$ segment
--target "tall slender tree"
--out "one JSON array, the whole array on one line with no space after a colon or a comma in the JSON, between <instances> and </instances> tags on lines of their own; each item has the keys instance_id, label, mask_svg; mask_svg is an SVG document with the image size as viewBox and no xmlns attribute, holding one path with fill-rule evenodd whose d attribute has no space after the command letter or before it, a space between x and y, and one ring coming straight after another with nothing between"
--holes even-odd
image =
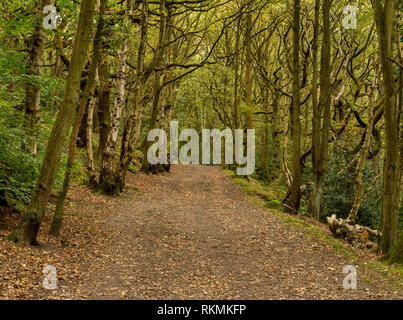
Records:
<instances>
[{"instance_id":1,"label":"tall slender tree","mask_svg":"<svg viewBox=\"0 0 403 320\"><path fill-rule=\"evenodd\" d=\"M89 98L93 91L93 88L96 78L97 69L99 61L101 48L101 40L104 24L104 14L107 0L100 0L98 23L95 36L91 61L88 72L88 77L84 91L81 98L74 125L70 136L69 145L69 150L62 190L58 196L56 207L50 231L52 235L57 236L60 234L60 230L64 214L64 205L68 190L70 185L77 146L77 139L81 122L85 112Z\"/></svg>"},{"instance_id":2,"label":"tall slender tree","mask_svg":"<svg viewBox=\"0 0 403 320\"><path fill-rule=\"evenodd\" d=\"M40 88L35 81L27 81L24 107L25 111L24 126L27 129L29 138L29 148L32 155L36 155L37 151L37 144L39 129L40 94ZM37 10L37 18L35 26L35 29L29 42L30 49L29 50L29 56L27 66L29 75L34 76L40 76L45 46L46 34L42 24L45 14L43 11L44 7L53 3L53 0L40 0ZM28 149L27 145L23 144L24 148Z\"/></svg>"},{"instance_id":3,"label":"tall slender tree","mask_svg":"<svg viewBox=\"0 0 403 320\"><path fill-rule=\"evenodd\" d=\"M396 1L392 0L385 0L383 3L379 0L372 1L374 7L379 47L379 52L381 63L383 78L383 85L385 97L384 108L385 132L385 152L383 182L382 207L382 237L380 247L383 253L387 254L397 240L398 234L398 214L400 199L401 176L399 150L399 129L400 115L398 111L397 94L395 84L393 65L393 43L394 23L396 15L395 7Z\"/></svg>"},{"instance_id":4,"label":"tall slender tree","mask_svg":"<svg viewBox=\"0 0 403 320\"><path fill-rule=\"evenodd\" d=\"M293 37L292 64L292 101L293 101L291 113L292 117L291 119L292 127L292 179L288 194L285 200L286 210L291 213L297 213L300 207L302 175L300 162L301 148L301 131L300 108L300 63L299 59L300 43L300 11L301 7L300 0L294 0L293 7L293 21L292 19Z\"/></svg>"},{"instance_id":5,"label":"tall slender tree","mask_svg":"<svg viewBox=\"0 0 403 320\"><path fill-rule=\"evenodd\" d=\"M79 18L69 71L66 82L63 101L56 120L51 132L39 175L33 193L30 203L24 216L21 222L13 233L8 236L9 240L27 243L33 245L38 244L37 240L37 236L53 186L62 153L64 142L71 127L79 100L80 88L80 82L83 65L86 58L89 44L91 40L92 21L94 13L94 4L95 0L82 0Z\"/></svg>"},{"instance_id":6,"label":"tall slender tree","mask_svg":"<svg viewBox=\"0 0 403 320\"><path fill-rule=\"evenodd\" d=\"M322 14L323 34L321 54L320 83L320 91L319 102L317 102L317 69L319 14L319 1L317 0L315 2L314 40L313 49L313 104L313 116L312 145L313 172L314 176L313 181L313 189L310 201L310 207L312 215L315 219L319 220L320 209L323 190L323 183L326 171L326 167L328 155L328 135L331 115L330 112L331 99L330 76L331 72L330 59L331 55L330 30L330 14L331 0L323 0L323 10Z\"/></svg>"},{"instance_id":7,"label":"tall slender tree","mask_svg":"<svg viewBox=\"0 0 403 320\"><path fill-rule=\"evenodd\" d=\"M127 64L129 44L129 30L131 22L131 17L133 9L133 0L127 0L125 12L122 23L122 39L119 51L117 55L118 59L117 64L117 76L115 90L115 97L113 106L110 115L110 126L103 154L99 182L99 187L102 192L106 194L115 194L119 192L116 188L113 169L115 153L122 116L126 102L126 88L125 88L127 80Z\"/></svg>"}]
</instances>

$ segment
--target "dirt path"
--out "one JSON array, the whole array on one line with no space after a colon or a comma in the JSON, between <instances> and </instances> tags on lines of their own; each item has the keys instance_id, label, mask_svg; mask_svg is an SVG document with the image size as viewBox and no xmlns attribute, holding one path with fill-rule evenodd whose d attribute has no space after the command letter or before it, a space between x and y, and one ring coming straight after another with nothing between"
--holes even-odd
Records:
<instances>
[{"instance_id":1,"label":"dirt path","mask_svg":"<svg viewBox=\"0 0 403 320\"><path fill-rule=\"evenodd\" d=\"M390 292L384 281L371 275L358 273L358 291L346 290L342 288L343 267L353 263L348 260L338 257L333 250L307 238L304 234L254 204L243 195L238 187L216 167L196 166L174 166L171 174L164 176L131 176L129 188L139 188L130 194L122 207L111 214L106 224L113 234L112 245L94 265L92 282L85 285L91 288L86 295L91 298L168 299L248 299L341 298L402 297L402 292Z\"/></svg>"},{"instance_id":2,"label":"dirt path","mask_svg":"<svg viewBox=\"0 0 403 320\"><path fill-rule=\"evenodd\" d=\"M51 257L46 260L61 269L60 274L59 289L50 293L38 293L39 297L93 299L333 299L402 298L403 293L391 285L377 273L358 268L358 290L346 290L342 288L343 267L354 263L345 257L339 257L333 248L308 237L299 229L251 202L231 180L218 167L174 165L170 174L159 176L129 175L128 190L123 197L113 198L100 197L84 191L72 196L77 205L69 214L68 221L81 214L92 213L92 223L76 233L80 233L76 238L68 239L63 257L52 255L52 248L43 248ZM96 239L90 237L95 233ZM68 252L70 258L65 257Z\"/></svg>"}]
</instances>

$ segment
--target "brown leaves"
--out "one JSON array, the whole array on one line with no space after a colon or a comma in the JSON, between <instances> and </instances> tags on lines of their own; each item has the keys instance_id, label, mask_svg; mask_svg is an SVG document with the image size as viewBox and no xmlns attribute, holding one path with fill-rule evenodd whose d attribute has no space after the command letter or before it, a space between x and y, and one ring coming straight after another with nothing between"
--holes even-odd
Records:
<instances>
[{"instance_id":1,"label":"brown leaves","mask_svg":"<svg viewBox=\"0 0 403 320\"><path fill-rule=\"evenodd\" d=\"M111 198L98 195L81 186L74 186L68 196L73 206L66 205L66 215L60 240L46 236L51 215L48 216L42 227L39 239L43 245L39 248L19 247L10 242L0 241L0 299L77 299L98 298L121 299L347 299L392 298L402 297L402 292L391 287L385 280L393 277L389 274L382 275L367 268L358 268L358 290L347 291L342 287L343 267L352 263L349 258L339 256L331 246L322 243L316 238L307 236L298 226L289 224L280 217L271 215L269 210L258 207L250 202L231 181L217 167L189 166L172 166L172 174L152 176L128 174L127 190L122 197ZM42 272L44 265L54 265L57 271L58 289L46 290L41 286L44 276ZM6 236L19 220L7 220L7 229L0 229L0 236ZM360 258L369 261L376 256L367 254ZM362 279L372 279L368 283Z\"/></svg>"}]
</instances>

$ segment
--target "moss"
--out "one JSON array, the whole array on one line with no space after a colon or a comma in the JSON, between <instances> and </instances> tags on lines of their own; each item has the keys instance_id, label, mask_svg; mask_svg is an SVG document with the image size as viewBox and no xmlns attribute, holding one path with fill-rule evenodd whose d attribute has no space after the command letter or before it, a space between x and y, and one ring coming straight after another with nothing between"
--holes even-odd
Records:
<instances>
[{"instance_id":1,"label":"moss","mask_svg":"<svg viewBox=\"0 0 403 320\"><path fill-rule=\"evenodd\" d=\"M266 209L267 208L276 209L281 209L281 202L278 200L273 199L269 201L265 204Z\"/></svg>"},{"instance_id":2,"label":"moss","mask_svg":"<svg viewBox=\"0 0 403 320\"><path fill-rule=\"evenodd\" d=\"M230 176L234 176L234 171L226 169L223 169L223 171L226 175Z\"/></svg>"},{"instance_id":3,"label":"moss","mask_svg":"<svg viewBox=\"0 0 403 320\"><path fill-rule=\"evenodd\" d=\"M390 257L388 261L389 264L397 263L399 264L403 264L403 231L402 231L397 242L394 246L390 252Z\"/></svg>"},{"instance_id":4,"label":"moss","mask_svg":"<svg viewBox=\"0 0 403 320\"><path fill-rule=\"evenodd\" d=\"M375 271L387 280L391 282L398 290L403 290L403 265L395 264L391 266L387 265L383 262L374 259L365 262L359 258L358 251L342 240L333 237L330 233L326 233L323 229L323 225L317 225L310 219L305 218L301 215L296 216L292 216L282 211L281 205L278 207L269 208L268 212L282 219L288 224L302 231L307 237L311 237L325 245L332 247L339 255L346 257L354 263L359 265L364 269ZM268 185L264 185L253 179L248 180L234 175L232 171L225 170L226 174L233 176L233 181L242 187L242 191L247 194L249 199L258 204L259 206L268 208L269 203L276 204L281 203L280 199L284 198L286 190L283 186L278 186L274 184ZM402 241L403 237L401 234L399 241ZM265 200L262 199L262 195L265 195ZM399 246L401 252L403 246Z\"/></svg>"},{"instance_id":5,"label":"moss","mask_svg":"<svg viewBox=\"0 0 403 320\"><path fill-rule=\"evenodd\" d=\"M136 173L137 171L138 170L133 162L132 161L129 165L128 170L133 173Z\"/></svg>"},{"instance_id":6,"label":"moss","mask_svg":"<svg viewBox=\"0 0 403 320\"><path fill-rule=\"evenodd\" d=\"M236 177L232 179L234 180L233 181L237 184L243 187L248 187L249 185L247 181L244 178Z\"/></svg>"}]
</instances>

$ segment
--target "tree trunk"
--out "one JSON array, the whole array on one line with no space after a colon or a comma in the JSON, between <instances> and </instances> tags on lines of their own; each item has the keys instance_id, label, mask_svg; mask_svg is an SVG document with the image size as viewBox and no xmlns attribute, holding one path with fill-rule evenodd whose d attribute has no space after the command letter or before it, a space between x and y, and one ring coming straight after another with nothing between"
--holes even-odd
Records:
<instances>
[{"instance_id":1,"label":"tree trunk","mask_svg":"<svg viewBox=\"0 0 403 320\"><path fill-rule=\"evenodd\" d=\"M160 18L161 20L160 25L158 51L158 58L155 64L157 69L161 67L164 57L165 50L165 45L168 41L168 36L169 30L167 26L170 22L170 16L167 12L166 4L165 0L161 0L160 5ZM149 130L156 128L158 117L160 110L160 97L162 92L161 83L161 71L155 71L154 89L153 96L153 103L150 121L149 126ZM147 157L147 151L152 142L145 140L142 145L142 150L144 155L142 167L142 172L149 173L149 163Z\"/></svg>"},{"instance_id":2,"label":"tree trunk","mask_svg":"<svg viewBox=\"0 0 403 320\"><path fill-rule=\"evenodd\" d=\"M146 51L148 26L148 0L143 0L142 9L142 16L141 35L137 58L137 70L135 90L133 101L133 107L125 125L124 132L122 139L122 145L119 164L115 174L115 180L118 188L122 191L122 189L125 184L125 178L130 164L134 155L140 137L140 133L142 125L142 116L145 102L144 101L145 86L148 77L145 73L145 68L144 64Z\"/></svg>"},{"instance_id":3,"label":"tree trunk","mask_svg":"<svg viewBox=\"0 0 403 320\"><path fill-rule=\"evenodd\" d=\"M236 29L235 50L237 53L234 58L235 62L234 63L234 98L233 102L234 116L234 130L239 128L239 117L238 113L239 101L239 92L238 94L239 86L239 56L238 52L240 44L240 21L239 19L237 25Z\"/></svg>"},{"instance_id":4,"label":"tree trunk","mask_svg":"<svg viewBox=\"0 0 403 320\"><path fill-rule=\"evenodd\" d=\"M100 80L99 96L97 110L99 129L99 140L98 147L96 155L97 163L100 167L102 163L103 155L103 151L105 148L106 142L108 135L109 130L110 114L110 94L111 96L109 81L110 76L108 67L106 59L100 63L99 70L99 82Z\"/></svg>"},{"instance_id":5,"label":"tree trunk","mask_svg":"<svg viewBox=\"0 0 403 320\"><path fill-rule=\"evenodd\" d=\"M392 43L393 24L395 13L395 0L385 0L382 7L380 0L373 0L373 4L375 11L375 18L377 29L378 39L383 77L383 83L385 98L384 112L385 126L385 152L383 182L382 209L382 237L380 247L383 253L387 254L397 240L398 234L398 212L400 200L400 190L399 141L399 119L395 89L393 67L391 60L393 56Z\"/></svg>"},{"instance_id":6,"label":"tree trunk","mask_svg":"<svg viewBox=\"0 0 403 320\"><path fill-rule=\"evenodd\" d=\"M300 162L301 146L301 132L300 109L300 72L299 51L300 43L299 39L300 33L300 0L294 0L293 11L293 66L292 70L293 74L292 79L293 104L291 113L292 119L292 179L288 197L284 201L286 212L297 214L300 206L301 192L300 188L302 180L301 166Z\"/></svg>"},{"instance_id":7,"label":"tree trunk","mask_svg":"<svg viewBox=\"0 0 403 320\"><path fill-rule=\"evenodd\" d=\"M275 87L273 90L273 107L271 119L271 132L273 147L272 165L271 176L271 180L277 180L280 175L281 166L280 159L281 154L280 143L280 129L279 121L280 123L279 114L279 92ZM275 83L277 86L278 77Z\"/></svg>"},{"instance_id":8,"label":"tree trunk","mask_svg":"<svg viewBox=\"0 0 403 320\"><path fill-rule=\"evenodd\" d=\"M395 263L403 264L403 230L400 234L400 235L393 248L391 249L389 258L388 263L392 264Z\"/></svg>"},{"instance_id":9,"label":"tree trunk","mask_svg":"<svg viewBox=\"0 0 403 320\"><path fill-rule=\"evenodd\" d=\"M264 120L264 134L263 141L262 154L263 152L262 159L262 164L265 174L268 183L270 183L271 179L268 160L268 142L269 128L269 118L267 113L266 115L265 113ZM266 106L266 112L268 113L270 104L269 101L269 91L267 87L263 89L264 91L264 102Z\"/></svg>"},{"instance_id":10,"label":"tree trunk","mask_svg":"<svg viewBox=\"0 0 403 320\"><path fill-rule=\"evenodd\" d=\"M320 0L315 0L314 30L312 50L312 89L312 106L313 110L312 127L312 144L311 148L312 164L314 184L317 187L311 192L309 204L312 217L318 219L320 208L319 186L317 182L315 184L317 170L320 156L320 140L321 118L321 114L318 103L318 56L319 48L318 44L319 32Z\"/></svg>"},{"instance_id":11,"label":"tree trunk","mask_svg":"<svg viewBox=\"0 0 403 320\"><path fill-rule=\"evenodd\" d=\"M371 89L369 101L368 114L368 121L366 131L365 138L361 152L357 163L355 175L355 196L354 201L347 220L355 222L362 200L364 193L364 189L362 183L362 178L363 170L367 157L368 152L370 147L373 127L373 95L376 89L374 81Z\"/></svg>"},{"instance_id":12,"label":"tree trunk","mask_svg":"<svg viewBox=\"0 0 403 320\"><path fill-rule=\"evenodd\" d=\"M56 176L63 148L63 145L73 121L77 105L79 101L79 96L80 82L82 69L89 45L92 26L88 21L92 21L94 13L94 0L82 0L76 36L74 44L69 72L67 78L63 102L54 125L51 132L38 179L29 205L22 221L13 233L8 236L9 240L28 243L32 245L37 245L38 243L36 238L39 230L52 189L53 184Z\"/></svg>"},{"instance_id":13,"label":"tree trunk","mask_svg":"<svg viewBox=\"0 0 403 320\"><path fill-rule=\"evenodd\" d=\"M88 99L93 90L93 86L95 82L100 53L101 37L102 37L104 21L103 17L106 5L106 0L100 0L99 18L95 37L91 62L88 73L88 77L83 95L80 100L80 103L71 135L69 143L69 150L65 173L65 175L62 189L58 196L56 207L50 231L50 234L54 236L59 236L62 222L64 215L64 204L71 181L77 145L76 143L83 116L87 108Z\"/></svg>"},{"instance_id":14,"label":"tree trunk","mask_svg":"<svg viewBox=\"0 0 403 320\"><path fill-rule=\"evenodd\" d=\"M29 137L29 150L32 155L37 155L37 146L39 130L40 91L40 87L35 84L35 81L28 81L25 90L25 98L24 107L25 111L24 120L24 127L27 132L27 137ZM42 58L44 51L46 35L42 25L42 21L45 15L43 12L44 7L53 3L53 0L41 0L39 3L37 17L38 15L38 21L36 25L31 39L30 40L30 48L27 66L29 75L34 76L41 76ZM22 146L24 149L28 149L27 145L23 144Z\"/></svg>"},{"instance_id":15,"label":"tree trunk","mask_svg":"<svg viewBox=\"0 0 403 320\"><path fill-rule=\"evenodd\" d=\"M403 68L400 68L399 81L399 85L398 106L398 110L397 117L400 113L400 192L399 199L401 199L403 190L403 133L403 114L402 110L403 106ZM398 263L403 264L403 231L401 231L399 237L397 241L392 248L390 252L389 263ZM402 12L401 14L402 6L401 1L398 10L397 9L399 18L396 24L396 34L398 54L401 66L403 63L403 58L400 37L401 20ZM397 207L399 208L399 204Z\"/></svg>"},{"instance_id":16,"label":"tree trunk","mask_svg":"<svg viewBox=\"0 0 403 320\"><path fill-rule=\"evenodd\" d=\"M288 154L287 150L288 148L288 132L289 122L286 116L284 118L284 123L283 128L284 126L283 145L282 156L281 160L281 165L284 182L288 189L292 188L291 187L292 179L292 175L290 171L289 170L287 162ZM283 202L287 201L285 198Z\"/></svg>"},{"instance_id":17,"label":"tree trunk","mask_svg":"<svg viewBox=\"0 0 403 320\"><path fill-rule=\"evenodd\" d=\"M119 193L116 187L113 170L115 153L119 130L123 111L125 104L125 98L126 92L125 87L127 79L127 62L129 39L130 16L132 13L132 0L127 0L126 11L123 18L122 35L123 39L122 40L121 46L117 55L118 59L116 84L115 91L115 98L113 107L110 114L110 128L104 150L100 174L99 188L102 193L113 195Z\"/></svg>"},{"instance_id":18,"label":"tree trunk","mask_svg":"<svg viewBox=\"0 0 403 320\"><path fill-rule=\"evenodd\" d=\"M87 139L86 146L87 161L86 165L88 173L88 185L91 187L95 187L97 183L96 178L96 173L94 159L93 151L92 136L93 121L94 111L94 107L96 99L94 98L90 103L88 107L88 113L86 131L87 129L86 136Z\"/></svg>"},{"instance_id":19,"label":"tree trunk","mask_svg":"<svg viewBox=\"0 0 403 320\"><path fill-rule=\"evenodd\" d=\"M160 80L161 76L161 72L157 71L155 72L154 93L153 104L150 121L148 131L149 131L156 128L157 121L160 109L159 106L160 106L161 86ZM147 151L150 146L151 146L152 142L147 141L147 139L143 141L142 148L141 148L144 156L141 170L146 173L149 173L149 163L147 157Z\"/></svg>"},{"instance_id":20,"label":"tree trunk","mask_svg":"<svg viewBox=\"0 0 403 320\"><path fill-rule=\"evenodd\" d=\"M313 166L314 175L313 182L313 189L311 197L310 207L313 218L319 220L321 202L323 191L323 183L326 172L328 153L328 133L330 125L330 112L331 98L330 77L331 71L330 62L331 50L330 35L330 0L324 0L323 5L323 34L321 60L320 81L320 89L319 104L316 103L316 93L312 96L315 96L313 103L314 108L313 129L313 143L314 141ZM317 89L316 82L314 84L314 93ZM322 109L323 111L323 123L321 123ZM317 8L314 17L318 16ZM318 4L316 1L315 5L316 9Z\"/></svg>"},{"instance_id":21,"label":"tree trunk","mask_svg":"<svg viewBox=\"0 0 403 320\"><path fill-rule=\"evenodd\" d=\"M246 100L245 98L247 109L247 120L246 118L247 129L253 129L253 120L252 116L253 112L252 103L252 89L251 68L252 70L251 61L251 46L252 18L252 14L248 12L246 19L247 21L245 37L245 51L246 49L245 58L245 65L246 63L245 70L246 68L245 77L245 82Z\"/></svg>"}]
</instances>

